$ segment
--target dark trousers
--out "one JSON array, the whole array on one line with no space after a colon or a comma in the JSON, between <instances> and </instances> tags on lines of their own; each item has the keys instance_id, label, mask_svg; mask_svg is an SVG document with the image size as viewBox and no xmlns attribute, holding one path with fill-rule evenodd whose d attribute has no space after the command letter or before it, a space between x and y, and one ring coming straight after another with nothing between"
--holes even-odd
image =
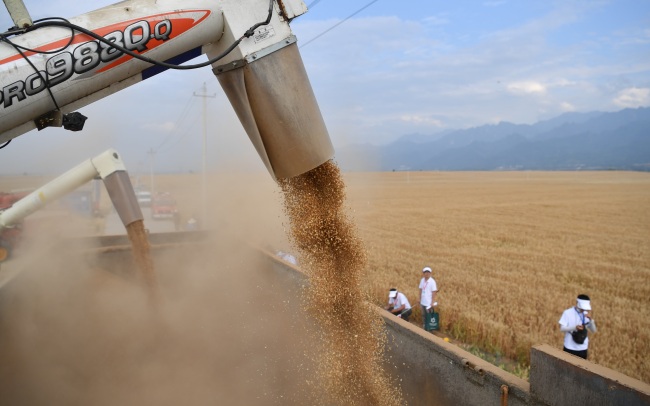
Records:
<instances>
[{"instance_id":1,"label":"dark trousers","mask_svg":"<svg viewBox=\"0 0 650 406\"><path fill-rule=\"evenodd\" d=\"M426 320L427 312L426 306L421 305L422 315L422 319L423 327L426 331Z\"/></svg>"},{"instance_id":2,"label":"dark trousers","mask_svg":"<svg viewBox=\"0 0 650 406\"><path fill-rule=\"evenodd\" d=\"M408 321L412 313L412 310L410 309L403 311L400 313L393 313L393 307L386 309L396 316L400 315L403 320Z\"/></svg>"},{"instance_id":3,"label":"dark trousers","mask_svg":"<svg viewBox=\"0 0 650 406\"><path fill-rule=\"evenodd\" d=\"M584 359L587 359L587 350L577 351L568 349L565 347L563 347L563 351L574 355L580 357Z\"/></svg>"}]
</instances>

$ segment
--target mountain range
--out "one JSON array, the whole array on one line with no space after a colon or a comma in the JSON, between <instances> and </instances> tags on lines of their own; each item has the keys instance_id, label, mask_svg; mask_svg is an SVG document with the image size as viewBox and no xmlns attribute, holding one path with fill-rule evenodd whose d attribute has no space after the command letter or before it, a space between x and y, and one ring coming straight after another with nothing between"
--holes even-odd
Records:
<instances>
[{"instance_id":1,"label":"mountain range","mask_svg":"<svg viewBox=\"0 0 650 406\"><path fill-rule=\"evenodd\" d=\"M337 149L336 161L344 171L442 170L446 171L477 170L631 170L650 171L650 107L641 107L611 112L566 113L552 119L529 125L504 122L459 130L449 130L433 135L414 134L406 135L387 145L356 144Z\"/></svg>"}]
</instances>

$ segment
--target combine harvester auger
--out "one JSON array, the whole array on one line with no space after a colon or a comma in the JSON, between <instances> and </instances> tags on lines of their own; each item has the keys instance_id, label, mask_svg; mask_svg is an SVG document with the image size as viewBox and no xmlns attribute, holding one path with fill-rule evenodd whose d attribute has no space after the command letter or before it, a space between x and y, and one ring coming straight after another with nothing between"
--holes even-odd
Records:
<instances>
[{"instance_id":1,"label":"combine harvester auger","mask_svg":"<svg viewBox=\"0 0 650 406\"><path fill-rule=\"evenodd\" d=\"M96 178L103 180L105 187L120 218L125 227L136 221L143 220L143 214L138 204L136 196L126 169L117 151L110 149L95 157L87 160L17 201L10 207L0 212L0 263L10 257L15 237L15 231L26 217L54 201ZM2 238L5 234L12 237Z\"/></svg>"}]
</instances>

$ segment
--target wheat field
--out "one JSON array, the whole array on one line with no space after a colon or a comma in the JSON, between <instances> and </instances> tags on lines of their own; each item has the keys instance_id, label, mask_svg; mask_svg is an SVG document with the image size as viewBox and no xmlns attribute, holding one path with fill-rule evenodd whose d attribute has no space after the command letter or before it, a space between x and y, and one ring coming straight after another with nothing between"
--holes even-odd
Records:
<instances>
[{"instance_id":1,"label":"wheat field","mask_svg":"<svg viewBox=\"0 0 650 406\"><path fill-rule=\"evenodd\" d=\"M368 253L368 265L363 278L363 288L377 305L385 305L389 288L395 287L406 294L414 308L413 324L420 325L418 286L423 265L431 266L440 290L438 298L442 332L459 341L514 360L524 367L528 364L531 345L546 343L562 349L563 334L559 332L558 321L563 310L573 305L579 293L590 295L599 332L590 337L589 360L650 383L650 366L646 355L650 349L650 173L605 171L600 172L397 172L344 174L348 209ZM218 229L227 226L238 231L240 237L257 244L285 245L286 220L282 216L280 191L267 174L259 176L228 174L210 177L210 210L214 217L210 223ZM183 219L200 213L201 182L198 174L157 176L156 181L160 189L175 193ZM0 190L39 186L46 178L0 178Z\"/></svg>"},{"instance_id":2,"label":"wheat field","mask_svg":"<svg viewBox=\"0 0 650 406\"><path fill-rule=\"evenodd\" d=\"M593 312L599 331L590 337L589 360L650 383L650 366L647 355L650 350L650 173L626 172L394 172L388 173L347 174L348 198L352 212L369 253L369 268L366 285L377 305L386 303L388 288L395 287L404 292L417 310L419 300L418 286L423 265L431 266L439 288L438 299L442 330L460 341L474 344L486 351L501 354L528 365L530 346L543 343L562 349L563 334L559 332L558 321L563 310L574 305L577 294L586 293L591 297ZM421 325L419 311L410 320Z\"/></svg>"}]
</instances>

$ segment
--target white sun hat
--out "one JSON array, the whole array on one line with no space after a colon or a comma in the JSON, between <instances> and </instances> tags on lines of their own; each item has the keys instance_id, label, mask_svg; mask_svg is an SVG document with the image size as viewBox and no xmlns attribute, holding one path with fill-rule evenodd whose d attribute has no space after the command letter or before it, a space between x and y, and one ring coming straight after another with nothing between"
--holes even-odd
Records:
<instances>
[{"instance_id":1,"label":"white sun hat","mask_svg":"<svg viewBox=\"0 0 650 406\"><path fill-rule=\"evenodd\" d=\"M590 300L581 299L577 299L577 306L579 309L586 310L591 310L590 301Z\"/></svg>"}]
</instances>

